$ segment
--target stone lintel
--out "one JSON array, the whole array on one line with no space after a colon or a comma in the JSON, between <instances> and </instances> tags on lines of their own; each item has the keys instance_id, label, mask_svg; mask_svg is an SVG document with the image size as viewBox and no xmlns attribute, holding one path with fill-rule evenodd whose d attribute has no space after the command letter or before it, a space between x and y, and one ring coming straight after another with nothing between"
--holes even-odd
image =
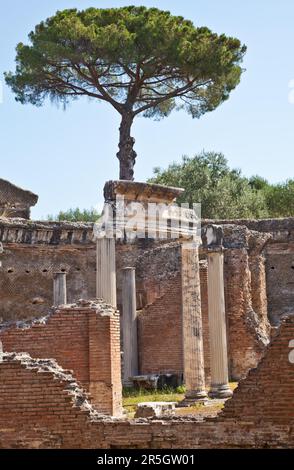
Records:
<instances>
[{"instance_id":1,"label":"stone lintel","mask_svg":"<svg viewBox=\"0 0 294 470\"><path fill-rule=\"evenodd\" d=\"M170 204L176 200L184 191L185 189L166 186L158 184L120 180L109 180L104 187L104 197L106 202L115 200L117 196L123 196L127 202L128 201L149 202Z\"/></svg>"}]
</instances>

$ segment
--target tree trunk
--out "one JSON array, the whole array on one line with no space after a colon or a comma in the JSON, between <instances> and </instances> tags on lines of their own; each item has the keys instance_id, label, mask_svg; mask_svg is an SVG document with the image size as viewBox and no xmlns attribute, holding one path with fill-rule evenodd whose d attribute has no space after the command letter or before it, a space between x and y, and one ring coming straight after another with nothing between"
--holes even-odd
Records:
<instances>
[{"instance_id":1,"label":"tree trunk","mask_svg":"<svg viewBox=\"0 0 294 470\"><path fill-rule=\"evenodd\" d=\"M135 160L137 155L133 148L135 140L130 134L131 128L133 121L133 115L128 112L123 114L119 130L120 137L119 142L119 152L117 153L117 157L120 162L120 174L119 178L125 180L133 180Z\"/></svg>"}]
</instances>

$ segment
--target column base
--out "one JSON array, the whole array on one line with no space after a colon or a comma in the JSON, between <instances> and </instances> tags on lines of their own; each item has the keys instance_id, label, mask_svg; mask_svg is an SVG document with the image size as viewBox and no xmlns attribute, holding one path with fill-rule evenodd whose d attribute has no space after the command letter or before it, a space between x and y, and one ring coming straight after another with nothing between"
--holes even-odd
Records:
<instances>
[{"instance_id":1,"label":"column base","mask_svg":"<svg viewBox=\"0 0 294 470\"><path fill-rule=\"evenodd\" d=\"M223 384L219 385L211 385L211 388L209 392L209 397L212 398L228 398L232 396L233 394L232 390L230 389L229 384Z\"/></svg>"},{"instance_id":2,"label":"column base","mask_svg":"<svg viewBox=\"0 0 294 470\"><path fill-rule=\"evenodd\" d=\"M177 407L188 407L193 406L196 404L206 404L208 400L207 394L205 390L201 391L194 391L188 392L185 394L185 398L180 402L177 405Z\"/></svg>"}]
</instances>

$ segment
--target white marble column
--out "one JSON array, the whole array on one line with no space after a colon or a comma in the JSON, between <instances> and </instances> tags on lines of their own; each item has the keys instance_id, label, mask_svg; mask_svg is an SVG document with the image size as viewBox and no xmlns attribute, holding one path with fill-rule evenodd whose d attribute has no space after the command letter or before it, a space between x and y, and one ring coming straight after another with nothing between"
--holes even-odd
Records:
<instances>
[{"instance_id":1,"label":"white marble column","mask_svg":"<svg viewBox=\"0 0 294 470\"><path fill-rule=\"evenodd\" d=\"M122 270L122 328L123 350L123 381L124 385L128 386L134 383L129 379L134 376L138 375L138 357L137 334L136 300L135 268L131 267L127 267Z\"/></svg>"},{"instance_id":2,"label":"white marble column","mask_svg":"<svg viewBox=\"0 0 294 470\"><path fill-rule=\"evenodd\" d=\"M61 305L65 305L67 302L66 278L66 273L64 272L55 272L53 275L53 304L56 308L57 307Z\"/></svg>"},{"instance_id":3,"label":"white marble column","mask_svg":"<svg viewBox=\"0 0 294 470\"><path fill-rule=\"evenodd\" d=\"M211 397L222 398L230 397L232 392L229 386L228 377L228 366L227 347L226 326L224 288L223 263L223 252L221 250L208 252L208 312L209 324L210 346L211 380L211 388L209 394Z\"/></svg>"},{"instance_id":4,"label":"white marble column","mask_svg":"<svg viewBox=\"0 0 294 470\"><path fill-rule=\"evenodd\" d=\"M116 295L116 277L115 254L115 239L103 237L104 238L98 238L96 242L96 261L97 265L96 282L96 297L103 299L107 303L116 308L117 304Z\"/></svg>"},{"instance_id":5,"label":"white marble column","mask_svg":"<svg viewBox=\"0 0 294 470\"><path fill-rule=\"evenodd\" d=\"M199 268L198 245L199 244L192 242L182 244L182 284L183 342L184 380L186 387L185 400L181 403L184 407L195 402L206 398L204 364L202 326L200 288Z\"/></svg>"}]
</instances>

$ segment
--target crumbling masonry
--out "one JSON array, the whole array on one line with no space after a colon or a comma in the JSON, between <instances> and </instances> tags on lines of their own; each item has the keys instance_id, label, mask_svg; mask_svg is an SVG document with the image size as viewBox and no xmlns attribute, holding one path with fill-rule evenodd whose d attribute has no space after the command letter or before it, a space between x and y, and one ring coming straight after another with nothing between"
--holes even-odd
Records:
<instances>
[{"instance_id":1,"label":"crumbling masonry","mask_svg":"<svg viewBox=\"0 0 294 470\"><path fill-rule=\"evenodd\" d=\"M9 218L0 218L0 239L4 248L0 273L0 317L2 322L0 336L3 352L0 367L0 447L231 447L262 447L267 445L285 447L293 445L293 417L283 400L293 401L293 364L288 359L289 343L293 338L293 320L291 316L293 301L292 278L294 274L294 219L254 221L202 221L202 244L190 253L184 250L189 238L189 231L180 230L177 237L137 238L131 242L123 238L105 248L105 242L96 241L93 224L38 222ZM205 386L216 396L231 396L227 381L243 379L219 418L200 423L193 419L174 419L168 422L154 421L141 422L122 419L121 386L121 369L126 386L130 382L131 376L172 376L175 383L187 382L191 390L185 398L196 399L206 395ZM112 203L117 194L123 195L127 201L153 202L171 204L181 190L139 183L109 182L105 189L105 198ZM67 305L53 308L53 278L58 272L67 285ZM94 299L101 289L103 300L81 301L77 299ZM131 332L128 342L129 349L123 346L127 331ZM8 393L13 397L10 405L4 401ZM106 250L112 256L110 265L105 257ZM281 378L283 373L288 374L281 387ZM133 293L126 301L126 290ZM52 412L57 403L61 411ZM279 370L273 380L274 368ZM124 353L121 367L121 348ZM34 421L34 430L28 425ZM49 400L46 387L51 391Z\"/></svg>"}]
</instances>

